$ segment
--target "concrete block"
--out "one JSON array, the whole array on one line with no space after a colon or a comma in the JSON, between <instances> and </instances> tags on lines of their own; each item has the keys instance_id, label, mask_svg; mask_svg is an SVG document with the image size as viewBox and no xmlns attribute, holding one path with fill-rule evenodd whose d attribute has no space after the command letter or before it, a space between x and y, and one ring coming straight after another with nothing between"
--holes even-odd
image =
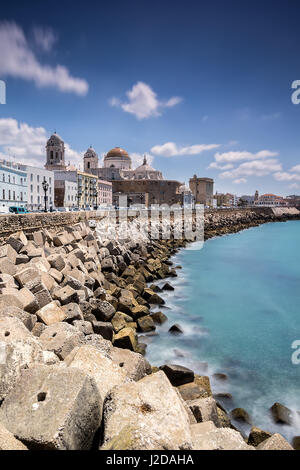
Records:
<instances>
[{"instance_id":1,"label":"concrete block","mask_svg":"<svg viewBox=\"0 0 300 470\"><path fill-rule=\"evenodd\" d=\"M19 381L13 391L7 396L0 409L0 422L11 432L31 449L52 450L87 450L91 448L94 435L100 425L102 401L94 380L82 371L74 368L62 368L55 366L37 366L23 371Z\"/></svg>"}]
</instances>

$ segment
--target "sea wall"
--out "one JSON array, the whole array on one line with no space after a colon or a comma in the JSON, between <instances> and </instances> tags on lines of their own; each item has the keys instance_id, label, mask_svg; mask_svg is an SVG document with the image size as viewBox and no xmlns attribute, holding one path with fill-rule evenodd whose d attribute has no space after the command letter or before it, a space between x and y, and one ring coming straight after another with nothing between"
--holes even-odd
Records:
<instances>
[{"instance_id":1,"label":"sea wall","mask_svg":"<svg viewBox=\"0 0 300 470\"><path fill-rule=\"evenodd\" d=\"M238 231L250 225L257 225L261 223L275 221L282 221L297 218L299 218L300 210L294 208L247 208L209 210L205 211L205 231L208 236L213 236L220 232L220 234L232 231ZM107 211L103 210L101 211L93 211L41 213L31 213L22 215L10 214L0 215L0 240L4 240L12 233L22 230L27 233L42 229L47 229L59 231L66 226L72 226L80 222L85 222L90 219L101 220L110 213ZM173 215L171 211L171 220L173 219ZM195 217L195 210L192 215Z\"/></svg>"},{"instance_id":2,"label":"sea wall","mask_svg":"<svg viewBox=\"0 0 300 470\"><path fill-rule=\"evenodd\" d=\"M11 219L19 230L7 238L0 248L0 449L82 450L96 448L103 450L146 450L293 449L279 433L272 435L253 427L247 442L231 423L231 417L214 398L209 379L177 364L162 364L160 368L151 367L145 358L146 344L141 342L139 333L153 334L157 325L169 321L163 311L152 313L152 305L163 306L164 302L155 283L156 280L166 279L163 289L172 290L172 278L178 274L169 258L187 243L183 240L150 240L136 230L135 221L129 222L127 238L107 239L108 228L105 221L100 222L96 234L85 221L78 222L79 213L30 215L23 218L8 216L5 223ZM269 211L222 211L206 213L207 237L266 221L283 220L287 215L276 216ZM177 325L170 325L170 334L180 333ZM36 223L47 225L38 231L34 229ZM237 409L235 415L243 419L243 410ZM20 223L29 231L25 234L20 228Z\"/></svg>"}]
</instances>

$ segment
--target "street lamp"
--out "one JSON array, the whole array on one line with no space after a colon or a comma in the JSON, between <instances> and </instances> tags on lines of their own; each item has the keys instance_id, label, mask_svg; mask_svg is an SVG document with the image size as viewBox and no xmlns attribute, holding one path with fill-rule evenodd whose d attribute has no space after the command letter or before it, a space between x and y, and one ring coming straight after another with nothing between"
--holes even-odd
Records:
<instances>
[{"instance_id":1,"label":"street lamp","mask_svg":"<svg viewBox=\"0 0 300 470\"><path fill-rule=\"evenodd\" d=\"M42 186L45 194L44 197L45 206L44 211L47 212L47 193L49 188L49 184L47 183L45 179L44 180L42 183Z\"/></svg>"}]
</instances>

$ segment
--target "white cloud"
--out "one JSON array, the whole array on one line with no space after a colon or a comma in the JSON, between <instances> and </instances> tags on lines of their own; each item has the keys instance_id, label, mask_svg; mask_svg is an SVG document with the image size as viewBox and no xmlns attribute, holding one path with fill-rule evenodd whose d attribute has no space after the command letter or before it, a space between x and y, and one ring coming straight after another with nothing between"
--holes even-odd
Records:
<instances>
[{"instance_id":1,"label":"white cloud","mask_svg":"<svg viewBox=\"0 0 300 470\"><path fill-rule=\"evenodd\" d=\"M228 170L234 167L233 164L228 163L228 164L223 165L218 163L219 162L212 162L208 167L208 169L217 169L225 171L223 170Z\"/></svg>"},{"instance_id":2,"label":"white cloud","mask_svg":"<svg viewBox=\"0 0 300 470\"><path fill-rule=\"evenodd\" d=\"M220 177L224 179L238 179L245 176L265 176L271 173L275 172L279 172L282 170L282 166L280 162L276 159L270 159L266 160L259 160L251 161L243 163L238 167L231 171L227 171L220 174Z\"/></svg>"},{"instance_id":3,"label":"white cloud","mask_svg":"<svg viewBox=\"0 0 300 470\"><path fill-rule=\"evenodd\" d=\"M143 164L144 156L145 155L146 155L147 161L148 164L151 165L154 159L154 158L151 154L147 153L143 154L137 153L130 153L130 155L132 162L132 168L134 169L139 166Z\"/></svg>"},{"instance_id":4,"label":"white cloud","mask_svg":"<svg viewBox=\"0 0 300 470\"><path fill-rule=\"evenodd\" d=\"M58 39L56 33L50 28L44 28L36 26L33 30L34 39L36 43L43 51L48 52L53 48L53 46L57 40Z\"/></svg>"},{"instance_id":5,"label":"white cloud","mask_svg":"<svg viewBox=\"0 0 300 470\"><path fill-rule=\"evenodd\" d=\"M211 144L207 145L201 144L189 146L185 146L179 147L173 142L168 142L162 145L157 145L151 148L151 152L157 155L165 157L169 157L185 155L196 155L201 153L204 151L214 149L220 146L217 144Z\"/></svg>"},{"instance_id":6,"label":"white cloud","mask_svg":"<svg viewBox=\"0 0 300 470\"><path fill-rule=\"evenodd\" d=\"M297 183L293 183L288 186L290 189L296 189L300 188L300 185Z\"/></svg>"},{"instance_id":7,"label":"white cloud","mask_svg":"<svg viewBox=\"0 0 300 470\"><path fill-rule=\"evenodd\" d=\"M243 184L247 182L247 179L245 178L238 178L240 179L236 179L232 182L235 184Z\"/></svg>"},{"instance_id":8,"label":"white cloud","mask_svg":"<svg viewBox=\"0 0 300 470\"><path fill-rule=\"evenodd\" d=\"M61 65L52 66L41 64L36 57L30 47L22 29L14 23L2 22L0 25L0 39L1 49L0 72L0 76L5 77L10 76L34 82L39 87L54 87L63 92L72 92L81 95L85 95L88 91L88 83L84 79L72 77L66 67ZM47 42L44 35L44 47ZM48 48L51 41L48 36Z\"/></svg>"},{"instance_id":9,"label":"white cloud","mask_svg":"<svg viewBox=\"0 0 300 470\"><path fill-rule=\"evenodd\" d=\"M15 161L37 166L43 167L46 161L46 152L45 147L49 136L46 130L42 127L32 127L25 123L20 123L16 120L11 118L2 118L0 121L0 157L4 159L11 159L13 156ZM83 152L78 152L72 149L68 143L65 143L65 160L68 165L69 160L73 164L77 165L82 162Z\"/></svg>"},{"instance_id":10,"label":"white cloud","mask_svg":"<svg viewBox=\"0 0 300 470\"><path fill-rule=\"evenodd\" d=\"M122 103L118 98L114 97L109 100L109 104L112 106L121 107L124 111L135 115L136 118L140 120L152 117L156 117L161 115L163 108L169 108L174 106L181 102L183 98L177 97L172 97L166 101L160 101L157 97L157 95L150 86L143 82L137 82L132 88L132 89L126 92L128 100L127 102Z\"/></svg>"},{"instance_id":11,"label":"white cloud","mask_svg":"<svg viewBox=\"0 0 300 470\"><path fill-rule=\"evenodd\" d=\"M262 150L256 153L252 153L247 151L232 151L224 153L216 153L215 156L215 160L220 163L223 162L235 162L245 160L256 160L261 159L278 156L278 153L267 150Z\"/></svg>"},{"instance_id":12,"label":"white cloud","mask_svg":"<svg viewBox=\"0 0 300 470\"><path fill-rule=\"evenodd\" d=\"M293 174L286 172L279 172L281 171L274 173L274 178L278 181L300 181L300 174Z\"/></svg>"},{"instance_id":13,"label":"white cloud","mask_svg":"<svg viewBox=\"0 0 300 470\"><path fill-rule=\"evenodd\" d=\"M300 164L298 165L297 165L293 167L292 167L290 171L293 172L299 172L300 174Z\"/></svg>"}]
</instances>

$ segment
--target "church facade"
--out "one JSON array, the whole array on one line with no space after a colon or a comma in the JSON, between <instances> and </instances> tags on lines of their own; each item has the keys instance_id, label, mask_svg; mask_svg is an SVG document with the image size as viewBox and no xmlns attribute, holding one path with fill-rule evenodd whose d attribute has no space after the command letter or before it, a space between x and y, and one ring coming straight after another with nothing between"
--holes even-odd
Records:
<instances>
[{"instance_id":1,"label":"church facade","mask_svg":"<svg viewBox=\"0 0 300 470\"><path fill-rule=\"evenodd\" d=\"M147 162L146 156L144 157L143 164L135 169L132 169L132 161L127 151L119 147L116 147L110 150L104 157L103 166L99 168L99 159L97 154L93 148L90 146L84 155L84 171L92 173L98 176L98 179L110 181L135 180L147 179L150 180L163 180L163 176L161 172L156 170L150 166Z\"/></svg>"}]
</instances>

